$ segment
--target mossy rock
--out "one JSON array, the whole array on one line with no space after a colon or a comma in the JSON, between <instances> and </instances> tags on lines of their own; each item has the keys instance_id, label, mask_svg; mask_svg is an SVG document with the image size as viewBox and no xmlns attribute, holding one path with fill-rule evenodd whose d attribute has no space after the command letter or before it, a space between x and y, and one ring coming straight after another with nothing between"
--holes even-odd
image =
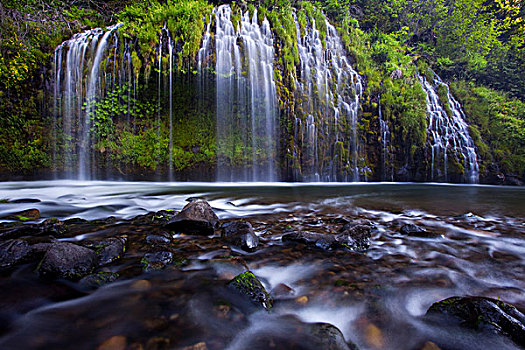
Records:
<instances>
[{"instance_id":1,"label":"mossy rock","mask_svg":"<svg viewBox=\"0 0 525 350\"><path fill-rule=\"evenodd\" d=\"M248 297L255 303L261 305L268 311L272 308L273 304L273 300L262 284L255 276L251 271L247 271L238 275L228 282L228 285L232 287L242 294Z\"/></svg>"}]
</instances>

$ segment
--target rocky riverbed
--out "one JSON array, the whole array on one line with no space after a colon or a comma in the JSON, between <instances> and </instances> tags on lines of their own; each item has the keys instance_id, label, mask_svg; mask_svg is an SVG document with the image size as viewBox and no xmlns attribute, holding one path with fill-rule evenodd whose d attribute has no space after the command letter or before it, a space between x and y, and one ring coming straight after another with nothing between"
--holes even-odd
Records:
<instances>
[{"instance_id":1,"label":"rocky riverbed","mask_svg":"<svg viewBox=\"0 0 525 350\"><path fill-rule=\"evenodd\" d=\"M215 209L205 200L188 197L184 208L171 208L126 219L110 217L100 220L40 218L38 209L10 214L0 226L0 294L0 348L178 349L477 349L481 343L487 348L513 349L525 346L525 303L524 226L522 222L493 220L469 213L452 217L413 212L389 212L374 210L341 211L299 209L292 212L265 214L219 220Z\"/></svg>"}]
</instances>

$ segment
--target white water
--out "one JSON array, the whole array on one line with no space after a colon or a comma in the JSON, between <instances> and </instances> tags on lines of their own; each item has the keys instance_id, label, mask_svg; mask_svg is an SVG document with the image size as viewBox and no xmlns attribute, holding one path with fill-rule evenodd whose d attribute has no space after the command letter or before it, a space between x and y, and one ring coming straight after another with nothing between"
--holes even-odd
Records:
<instances>
[{"instance_id":1,"label":"white water","mask_svg":"<svg viewBox=\"0 0 525 350\"><path fill-rule=\"evenodd\" d=\"M218 150L217 177L218 181L274 181L276 177L275 167L277 147L276 127L277 103L275 84L273 77L273 60L274 56L273 41L269 23L266 18L259 24L256 10L250 19L249 12L242 14L240 23L231 23L231 9L227 4L214 9L216 29L214 37L215 41L216 65L217 143ZM198 58L198 66L201 73L205 64L211 64L208 60L211 55L210 35L208 26Z\"/></svg>"},{"instance_id":2,"label":"white water","mask_svg":"<svg viewBox=\"0 0 525 350\"><path fill-rule=\"evenodd\" d=\"M305 116L303 121L296 116L296 128L295 133L302 142L302 146L303 179L309 181L359 181L361 177L359 166L359 143L357 129L357 120L359 109L359 102L362 92L362 83L361 78L348 62L345 50L335 27L325 20L326 30L326 37L322 39L314 19L309 19L309 23L302 36L300 25L294 13L298 40L297 45L300 62L300 66L296 74L296 100L301 101L295 109L302 110ZM348 155L346 160L341 159L342 155L336 151L338 141L347 149Z\"/></svg>"},{"instance_id":3,"label":"white water","mask_svg":"<svg viewBox=\"0 0 525 350\"><path fill-rule=\"evenodd\" d=\"M465 120L465 115L459 103L450 93L448 86L436 75L433 82L429 82L424 76L419 75L419 79L424 90L427 96L427 116L428 120L427 137L427 142L431 151L431 172L430 176L432 180L442 180L447 181L449 171L448 167L449 163L448 155L452 154L457 162L464 167L464 181L470 183L477 183L479 178L479 167L477 161L477 156L474 143L468 132L468 126ZM443 105L444 101L440 101L437 90L441 85L446 88L448 100L448 106L453 115L448 115L446 110Z\"/></svg>"}]
</instances>

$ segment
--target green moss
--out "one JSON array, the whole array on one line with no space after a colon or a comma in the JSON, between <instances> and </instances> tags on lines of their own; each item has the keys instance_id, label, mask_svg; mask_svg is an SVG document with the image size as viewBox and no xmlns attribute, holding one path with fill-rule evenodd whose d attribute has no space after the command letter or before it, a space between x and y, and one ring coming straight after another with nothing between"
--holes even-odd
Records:
<instances>
[{"instance_id":1,"label":"green moss","mask_svg":"<svg viewBox=\"0 0 525 350\"><path fill-rule=\"evenodd\" d=\"M443 84L440 84L438 87L437 92L440 102L446 113L449 117L452 117L453 115L452 111L450 107L450 102L448 96L448 91L447 87Z\"/></svg>"},{"instance_id":2,"label":"green moss","mask_svg":"<svg viewBox=\"0 0 525 350\"><path fill-rule=\"evenodd\" d=\"M247 296L254 302L260 304L268 311L272 308L273 300L260 282L251 271L247 271L238 275L228 283L242 294Z\"/></svg>"}]
</instances>

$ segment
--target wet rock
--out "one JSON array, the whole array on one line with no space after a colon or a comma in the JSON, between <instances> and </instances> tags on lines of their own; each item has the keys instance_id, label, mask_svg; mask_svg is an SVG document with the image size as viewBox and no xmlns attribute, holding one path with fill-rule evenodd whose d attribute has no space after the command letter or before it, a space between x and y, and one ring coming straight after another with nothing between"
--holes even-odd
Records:
<instances>
[{"instance_id":1,"label":"wet rock","mask_svg":"<svg viewBox=\"0 0 525 350\"><path fill-rule=\"evenodd\" d=\"M334 350L356 350L358 349L356 345L352 343L347 344L341 331L336 327L330 324L326 323L315 323L309 325L310 333L313 337L315 341L316 345L319 349Z\"/></svg>"},{"instance_id":2,"label":"wet rock","mask_svg":"<svg viewBox=\"0 0 525 350\"><path fill-rule=\"evenodd\" d=\"M228 285L232 287L236 290L241 294L246 296L255 303L261 305L268 311L272 308L273 301L269 294L266 290L262 284L255 276L251 271L247 271L238 275L231 280Z\"/></svg>"},{"instance_id":3,"label":"wet rock","mask_svg":"<svg viewBox=\"0 0 525 350\"><path fill-rule=\"evenodd\" d=\"M212 235L219 224L219 220L217 216L213 211L210 205L206 201L200 200L195 200L190 202L183 208L181 212L177 214L170 220L166 226L168 228L180 232L191 234Z\"/></svg>"},{"instance_id":4,"label":"wet rock","mask_svg":"<svg viewBox=\"0 0 525 350\"><path fill-rule=\"evenodd\" d=\"M23 222L27 221L36 220L40 218L40 213L38 209L30 209L18 212L17 212L4 217L5 219L14 220L18 220Z\"/></svg>"},{"instance_id":5,"label":"wet rock","mask_svg":"<svg viewBox=\"0 0 525 350\"><path fill-rule=\"evenodd\" d=\"M127 238L125 237L117 237L113 238L110 238L95 242L89 242L85 245L96 252L98 259L98 263L100 266L109 264L119 259L124 255Z\"/></svg>"},{"instance_id":6,"label":"wet rock","mask_svg":"<svg viewBox=\"0 0 525 350\"><path fill-rule=\"evenodd\" d=\"M42 222L41 225L43 232L46 234L55 236L64 234L67 231L65 226L63 222L58 219L54 218L49 218Z\"/></svg>"},{"instance_id":7,"label":"wet rock","mask_svg":"<svg viewBox=\"0 0 525 350\"><path fill-rule=\"evenodd\" d=\"M199 343L189 346L184 347L179 350L208 350L208 349L205 342L199 342Z\"/></svg>"},{"instance_id":8,"label":"wet rock","mask_svg":"<svg viewBox=\"0 0 525 350\"><path fill-rule=\"evenodd\" d=\"M10 203L21 204L33 203L37 203L41 202L41 200L34 198L20 198L22 199L11 200L7 201Z\"/></svg>"},{"instance_id":9,"label":"wet rock","mask_svg":"<svg viewBox=\"0 0 525 350\"><path fill-rule=\"evenodd\" d=\"M146 238L146 242L149 244L153 245L162 244L167 244L171 242L171 237L166 236L162 235L148 235Z\"/></svg>"},{"instance_id":10,"label":"wet rock","mask_svg":"<svg viewBox=\"0 0 525 350\"><path fill-rule=\"evenodd\" d=\"M97 260L97 256L95 252L87 248L70 243L53 243L46 252L39 266L38 271L41 277L50 278L54 278L56 277L77 280L90 273L96 266Z\"/></svg>"},{"instance_id":11,"label":"wet rock","mask_svg":"<svg viewBox=\"0 0 525 350\"><path fill-rule=\"evenodd\" d=\"M439 237L440 235L436 233L428 231L424 228L421 227L414 224L406 224L401 227L400 232L405 235L416 237L427 238L432 238Z\"/></svg>"},{"instance_id":12,"label":"wet rock","mask_svg":"<svg viewBox=\"0 0 525 350\"><path fill-rule=\"evenodd\" d=\"M292 232L282 236L282 242L292 242L303 243L303 244L316 246L325 250L333 248L337 243L334 235L316 233L308 232Z\"/></svg>"},{"instance_id":13,"label":"wet rock","mask_svg":"<svg viewBox=\"0 0 525 350\"><path fill-rule=\"evenodd\" d=\"M24 224L19 226L6 230L0 233L0 240L11 239L23 237L28 237L41 235L43 232L42 227L39 225L28 224Z\"/></svg>"},{"instance_id":14,"label":"wet rock","mask_svg":"<svg viewBox=\"0 0 525 350\"><path fill-rule=\"evenodd\" d=\"M122 350L126 349L127 344L127 340L125 336L114 336L108 339L107 339L103 342L97 347L97 350Z\"/></svg>"},{"instance_id":15,"label":"wet rock","mask_svg":"<svg viewBox=\"0 0 525 350\"><path fill-rule=\"evenodd\" d=\"M355 251L364 251L368 249L370 244L371 231L372 227L368 225L358 224L350 226L345 224L346 229L342 232L336 236L336 241L342 246L350 250Z\"/></svg>"},{"instance_id":16,"label":"wet rock","mask_svg":"<svg viewBox=\"0 0 525 350\"><path fill-rule=\"evenodd\" d=\"M0 270L6 270L11 268L21 263L26 263L31 255L31 248L29 244L25 241L21 240L8 240L0 243Z\"/></svg>"},{"instance_id":17,"label":"wet rock","mask_svg":"<svg viewBox=\"0 0 525 350\"><path fill-rule=\"evenodd\" d=\"M272 289L271 293L274 297L281 298L292 297L295 293L294 289L286 285L286 284L281 283Z\"/></svg>"},{"instance_id":18,"label":"wet rock","mask_svg":"<svg viewBox=\"0 0 525 350\"><path fill-rule=\"evenodd\" d=\"M259 240L254 231L252 225L248 222L237 221L233 221L223 225L222 237L228 242L232 244L240 247L246 251L254 251L257 247L259 243Z\"/></svg>"},{"instance_id":19,"label":"wet rock","mask_svg":"<svg viewBox=\"0 0 525 350\"><path fill-rule=\"evenodd\" d=\"M164 252L146 253L142 259L141 262L145 271L158 270L162 269L173 261L173 255L171 252L163 251Z\"/></svg>"},{"instance_id":20,"label":"wet rock","mask_svg":"<svg viewBox=\"0 0 525 350\"><path fill-rule=\"evenodd\" d=\"M102 286L110 283L114 281L119 277L118 273L108 272L103 271L83 277L78 283L87 289L96 289Z\"/></svg>"},{"instance_id":21,"label":"wet rock","mask_svg":"<svg viewBox=\"0 0 525 350\"><path fill-rule=\"evenodd\" d=\"M442 314L458 321L461 326L478 330L485 330L510 337L516 343L521 346L525 346L525 315L514 307L499 300L488 298L467 296L469 297L453 297L434 303L427 312L427 316Z\"/></svg>"}]
</instances>

